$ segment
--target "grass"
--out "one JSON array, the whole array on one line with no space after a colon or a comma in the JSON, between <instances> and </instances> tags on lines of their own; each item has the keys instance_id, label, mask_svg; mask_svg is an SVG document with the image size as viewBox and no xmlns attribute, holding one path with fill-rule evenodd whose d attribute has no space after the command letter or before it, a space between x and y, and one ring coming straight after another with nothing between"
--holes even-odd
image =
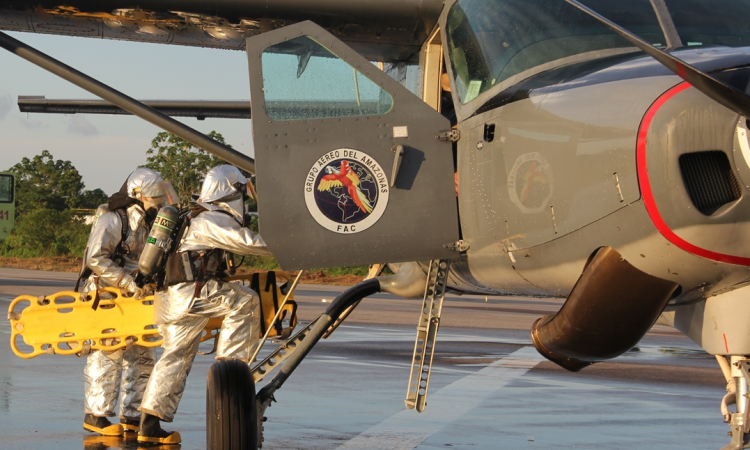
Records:
<instances>
[{"instance_id":1,"label":"grass","mask_svg":"<svg viewBox=\"0 0 750 450\"><path fill-rule=\"evenodd\" d=\"M81 265L81 258L64 256L57 256L55 257L20 258L8 257L0 257L0 267L5 268L15 268L46 271L75 273L79 272ZM309 284L344 285L350 286L358 283L363 280L364 275L357 274L363 272L362 266L354 268L341 268L307 271L303 276L301 282ZM240 272L247 272L256 270L265 271L268 270L262 266L255 268L244 266L240 270ZM296 271L291 275L296 277ZM366 274L366 266L363 273Z\"/></svg>"}]
</instances>

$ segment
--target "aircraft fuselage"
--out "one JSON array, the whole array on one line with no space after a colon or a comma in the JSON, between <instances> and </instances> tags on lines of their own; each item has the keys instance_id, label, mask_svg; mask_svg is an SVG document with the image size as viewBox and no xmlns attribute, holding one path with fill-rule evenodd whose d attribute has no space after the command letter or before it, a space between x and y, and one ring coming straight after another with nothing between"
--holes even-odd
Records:
<instances>
[{"instance_id":1,"label":"aircraft fuselage","mask_svg":"<svg viewBox=\"0 0 750 450\"><path fill-rule=\"evenodd\" d=\"M575 284L588 257L600 246L610 246L621 252L624 258L644 272L680 283L681 291L675 302L691 301L736 286L748 278L747 240L750 214L745 198L748 163L741 150L748 145L738 134L739 116L704 96L650 58L630 53L544 72L500 93L468 119L457 124L462 136L458 146L459 207L463 237L471 246L463 263L453 266L458 279L474 281L499 292L525 292L529 294L566 296ZM742 51L720 50L678 52L680 57L708 71L740 65L748 58ZM735 82L746 84L747 74L734 71ZM706 197L696 206L690 195Z\"/></svg>"}]
</instances>

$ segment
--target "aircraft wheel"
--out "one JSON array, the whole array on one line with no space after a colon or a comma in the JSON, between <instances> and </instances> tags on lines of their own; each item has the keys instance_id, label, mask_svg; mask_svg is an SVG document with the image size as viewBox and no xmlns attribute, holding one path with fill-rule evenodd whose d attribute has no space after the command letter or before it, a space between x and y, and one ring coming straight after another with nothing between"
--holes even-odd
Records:
<instances>
[{"instance_id":1,"label":"aircraft wheel","mask_svg":"<svg viewBox=\"0 0 750 450\"><path fill-rule=\"evenodd\" d=\"M207 386L206 418L207 446L208 450L258 450L258 426L255 388L251 372L248 364L240 360L222 360L213 364L208 373Z\"/></svg>"}]
</instances>

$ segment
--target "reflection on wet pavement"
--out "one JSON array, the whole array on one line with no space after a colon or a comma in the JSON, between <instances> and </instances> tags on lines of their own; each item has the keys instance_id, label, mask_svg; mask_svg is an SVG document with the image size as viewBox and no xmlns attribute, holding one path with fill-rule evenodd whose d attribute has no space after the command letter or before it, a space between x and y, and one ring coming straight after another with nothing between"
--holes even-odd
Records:
<instances>
[{"instance_id":1,"label":"reflection on wet pavement","mask_svg":"<svg viewBox=\"0 0 750 450\"><path fill-rule=\"evenodd\" d=\"M715 358L697 346L692 347L657 346L652 346L640 344L624 354L623 357L655 360L666 357L688 358L701 359L706 359L713 362Z\"/></svg>"},{"instance_id":2,"label":"reflection on wet pavement","mask_svg":"<svg viewBox=\"0 0 750 450\"><path fill-rule=\"evenodd\" d=\"M514 449L540 448L675 449L717 449L725 444L727 427L722 423L717 404L724 392L716 362L708 361L685 339L648 338L624 358L571 375L545 361L526 373L509 378L501 372L486 376L486 368L523 349L535 354L527 343L526 333L510 334L507 343L493 330L443 329L426 412L419 414L404 409L403 402L413 342L412 331L406 327L343 325L340 336L321 342L275 397L279 400L267 412L264 450L326 450L338 448L383 448L384 442L396 450L503 448ZM0 449L68 449L125 450L146 449L133 438L97 437L82 430L82 358L58 356L45 356L23 361L11 354L5 338L0 337ZM198 355L172 429L183 434L182 446L155 446L160 450L205 450L205 378L214 358ZM696 380L689 386L662 383L681 373ZM717 375L718 382L697 376L705 374ZM466 405L459 415L450 405ZM652 366L658 376L648 374L647 368ZM680 421L674 421L674 411L680 411Z\"/></svg>"},{"instance_id":3,"label":"reflection on wet pavement","mask_svg":"<svg viewBox=\"0 0 750 450\"><path fill-rule=\"evenodd\" d=\"M132 433L126 433L124 437L102 436L92 435L83 437L83 450L172 450L180 450L182 445L175 445L145 444L137 442L136 434Z\"/></svg>"},{"instance_id":4,"label":"reflection on wet pavement","mask_svg":"<svg viewBox=\"0 0 750 450\"><path fill-rule=\"evenodd\" d=\"M276 395L277 402L266 413L264 450L325 450L356 447L370 436L381 436L370 444L381 450L387 442L393 450L580 448L630 450L635 448L695 450L718 449L729 442L718 406L726 385L714 359L682 336L660 329L620 358L571 374L545 361L522 373L504 372L504 357L531 350L527 323L534 317L520 313L488 312L459 309L468 322L481 317L489 323L503 322L518 328L440 327L426 412L419 414L403 407L414 343L416 318L403 321L414 324L345 323L330 339L321 341ZM175 422L164 427L181 432L183 445L146 447L138 444L134 435L118 438L96 436L83 430L83 359L74 356L46 355L24 361L10 352L8 321L0 321L0 450L76 449L113 449L205 450L205 380L213 357L197 356ZM387 308L380 319L398 316ZM489 376L485 369L492 365L498 369ZM0 308L9 304L0 300Z\"/></svg>"}]
</instances>

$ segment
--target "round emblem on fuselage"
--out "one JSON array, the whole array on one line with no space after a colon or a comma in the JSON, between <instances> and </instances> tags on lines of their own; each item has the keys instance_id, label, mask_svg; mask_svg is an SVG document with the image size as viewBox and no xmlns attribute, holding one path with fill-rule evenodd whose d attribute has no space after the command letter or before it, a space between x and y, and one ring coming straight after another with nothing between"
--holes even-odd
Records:
<instances>
[{"instance_id":1,"label":"round emblem on fuselage","mask_svg":"<svg viewBox=\"0 0 750 450\"><path fill-rule=\"evenodd\" d=\"M371 227L381 218L387 206L389 194L389 185L384 171L377 161L369 155L359 150L341 148L326 153L315 162L309 171L305 181L305 199L308 210L317 223L329 230L337 233L346 234L358 233Z\"/></svg>"},{"instance_id":2,"label":"round emblem on fuselage","mask_svg":"<svg viewBox=\"0 0 750 450\"><path fill-rule=\"evenodd\" d=\"M551 167L544 157L539 152L532 152L521 155L517 158L508 175L508 188L510 199L523 213L537 213L543 210L552 196L553 190L553 181Z\"/></svg>"}]
</instances>

